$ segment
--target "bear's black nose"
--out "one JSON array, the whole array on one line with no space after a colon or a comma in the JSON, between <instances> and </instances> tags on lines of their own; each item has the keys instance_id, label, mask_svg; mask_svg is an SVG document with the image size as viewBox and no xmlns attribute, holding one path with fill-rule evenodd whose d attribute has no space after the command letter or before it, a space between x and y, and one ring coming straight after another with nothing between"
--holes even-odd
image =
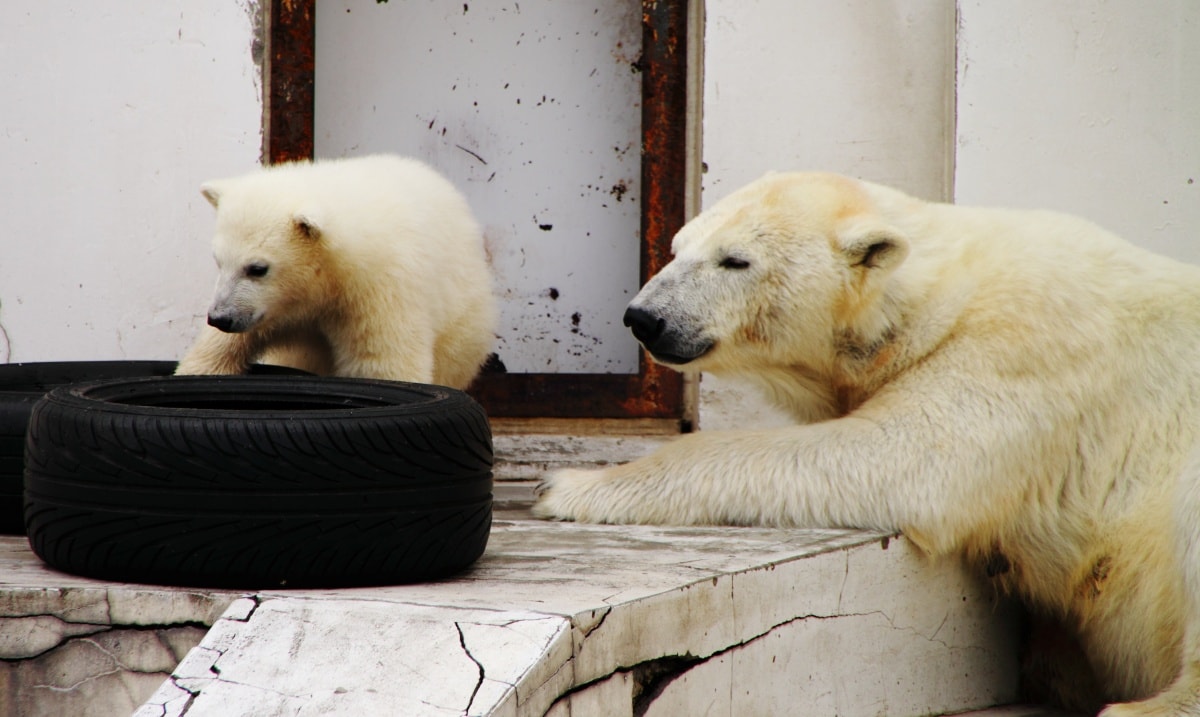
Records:
<instances>
[{"instance_id":1,"label":"bear's black nose","mask_svg":"<svg viewBox=\"0 0 1200 717\"><path fill-rule=\"evenodd\" d=\"M215 328L227 333L231 332L233 325L233 319L229 316L217 316L210 313L207 318L207 323Z\"/></svg>"},{"instance_id":2,"label":"bear's black nose","mask_svg":"<svg viewBox=\"0 0 1200 717\"><path fill-rule=\"evenodd\" d=\"M637 340L648 347L662 334L666 324L665 320L641 308L629 306L624 315L624 324L629 327Z\"/></svg>"}]
</instances>

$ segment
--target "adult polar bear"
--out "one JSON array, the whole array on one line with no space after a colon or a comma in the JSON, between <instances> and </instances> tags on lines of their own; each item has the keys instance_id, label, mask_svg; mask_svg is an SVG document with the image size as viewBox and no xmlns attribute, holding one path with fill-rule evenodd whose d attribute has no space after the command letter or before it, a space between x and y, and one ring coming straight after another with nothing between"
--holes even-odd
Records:
<instances>
[{"instance_id":1,"label":"adult polar bear","mask_svg":"<svg viewBox=\"0 0 1200 717\"><path fill-rule=\"evenodd\" d=\"M931 555L960 554L981 565L1040 614L1061 623L1077 636L1107 701L1150 699L1111 707L1105 715L1200 715L1200 462L1191 455L1200 434L1200 270L1142 251L1082 220L1053 213L979 209L927 203L881 186L824 174L771 174L724 199L684 227L674 240L675 257L632 301L625 320L652 355L662 364L747 376L804 425L763 431L701 432L681 437L648 457L600 470L566 470L547 477L534 510L539 516L593 522L857 527L901 531Z\"/></svg>"}]
</instances>

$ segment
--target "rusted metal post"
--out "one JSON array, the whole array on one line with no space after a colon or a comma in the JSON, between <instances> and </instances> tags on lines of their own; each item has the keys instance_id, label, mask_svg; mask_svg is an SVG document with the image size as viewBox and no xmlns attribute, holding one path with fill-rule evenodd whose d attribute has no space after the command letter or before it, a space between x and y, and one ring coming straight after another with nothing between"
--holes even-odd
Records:
<instances>
[{"instance_id":1,"label":"rusted metal post","mask_svg":"<svg viewBox=\"0 0 1200 717\"><path fill-rule=\"evenodd\" d=\"M269 0L267 31L268 47L264 97L264 158L270 163L312 158L314 149L315 51L315 0Z\"/></svg>"}]
</instances>

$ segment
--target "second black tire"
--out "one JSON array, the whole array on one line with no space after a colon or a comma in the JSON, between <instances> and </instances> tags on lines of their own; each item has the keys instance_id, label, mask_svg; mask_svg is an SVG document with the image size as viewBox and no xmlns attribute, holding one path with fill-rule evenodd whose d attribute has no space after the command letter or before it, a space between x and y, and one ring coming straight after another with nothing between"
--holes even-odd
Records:
<instances>
[{"instance_id":1,"label":"second black tire","mask_svg":"<svg viewBox=\"0 0 1200 717\"><path fill-rule=\"evenodd\" d=\"M429 385L327 378L236 377L130 378L51 390L33 409L26 442L25 520L32 548L48 565L73 574L118 581L229 588L330 587L393 584L440 577L469 567L485 550L492 518L492 444L486 414L465 392Z\"/></svg>"}]
</instances>

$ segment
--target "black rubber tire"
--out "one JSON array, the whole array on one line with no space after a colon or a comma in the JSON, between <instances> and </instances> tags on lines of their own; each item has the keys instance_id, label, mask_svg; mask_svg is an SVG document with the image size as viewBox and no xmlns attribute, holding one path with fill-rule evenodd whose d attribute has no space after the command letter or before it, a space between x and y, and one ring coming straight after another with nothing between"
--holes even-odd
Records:
<instances>
[{"instance_id":1,"label":"black rubber tire","mask_svg":"<svg viewBox=\"0 0 1200 717\"><path fill-rule=\"evenodd\" d=\"M23 455L26 430L33 405L49 390L69 384L107 379L142 377L167 377L174 373L177 362L162 360L127 360L115 361L40 362L0 364L0 534L25 535L22 492L24 461ZM280 366L256 365L250 370L253 375L309 375L304 371Z\"/></svg>"},{"instance_id":2,"label":"black rubber tire","mask_svg":"<svg viewBox=\"0 0 1200 717\"><path fill-rule=\"evenodd\" d=\"M50 566L73 574L127 582L248 589L275 587L345 587L403 583L440 577L465 569L483 555L492 520L492 440L485 411L465 393L440 386L334 378L236 377L131 378L52 390L34 406L26 441L25 516L31 547Z\"/></svg>"}]
</instances>

